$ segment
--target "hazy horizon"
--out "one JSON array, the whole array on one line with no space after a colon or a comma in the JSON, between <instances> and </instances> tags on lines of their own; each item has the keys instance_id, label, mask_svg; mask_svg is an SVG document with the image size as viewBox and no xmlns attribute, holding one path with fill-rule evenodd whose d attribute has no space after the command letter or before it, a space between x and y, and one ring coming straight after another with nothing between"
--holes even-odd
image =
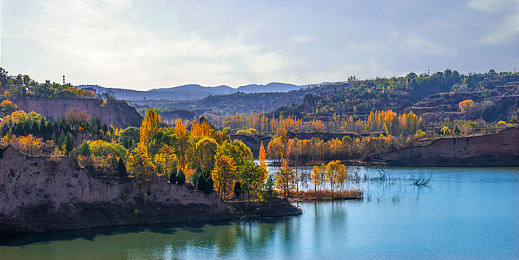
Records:
<instances>
[{"instance_id":1,"label":"hazy horizon","mask_svg":"<svg viewBox=\"0 0 519 260\"><path fill-rule=\"evenodd\" d=\"M61 82L62 75L66 75L67 81L75 85L92 84L114 88L145 90L195 84L206 86L226 85L234 88L245 85L278 82L299 85L344 81L351 75L361 79L380 77L402 76L410 72L421 73L442 71L448 68L463 73L482 73L492 69L499 71L515 71L519 58L519 4L513 0L424 1L401 0L389 1L341 1L337 0L284 2L260 1L242 3L233 1L143 1L121 0L106 1L26 0L1 0L1 65L11 73L29 74L36 80Z\"/></svg>"}]
</instances>

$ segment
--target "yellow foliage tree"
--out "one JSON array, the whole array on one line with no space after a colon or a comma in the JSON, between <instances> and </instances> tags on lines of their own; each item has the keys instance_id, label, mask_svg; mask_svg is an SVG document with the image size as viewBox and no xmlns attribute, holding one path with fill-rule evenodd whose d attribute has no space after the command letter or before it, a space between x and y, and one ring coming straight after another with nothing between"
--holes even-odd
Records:
<instances>
[{"instance_id":1,"label":"yellow foliage tree","mask_svg":"<svg viewBox=\"0 0 519 260\"><path fill-rule=\"evenodd\" d=\"M211 171L213 169L214 165L215 156L216 150L218 146L217 141L212 138L208 137L204 137L197 142L196 147L196 152L198 156L197 160L203 172Z\"/></svg>"},{"instance_id":2,"label":"yellow foliage tree","mask_svg":"<svg viewBox=\"0 0 519 260\"><path fill-rule=\"evenodd\" d=\"M171 146L167 145L163 145L159 150L157 154L155 154L154 159L154 164L156 168L157 175L165 177L168 177L172 170L177 160L175 153L175 149Z\"/></svg>"},{"instance_id":3,"label":"yellow foliage tree","mask_svg":"<svg viewBox=\"0 0 519 260\"><path fill-rule=\"evenodd\" d=\"M146 144L148 144L153 136L160 130L161 118L157 111L152 110L154 109L149 108L146 113L145 117L142 123L140 130L140 142Z\"/></svg>"},{"instance_id":4,"label":"yellow foliage tree","mask_svg":"<svg viewBox=\"0 0 519 260\"><path fill-rule=\"evenodd\" d=\"M212 129L208 122L206 121L201 121L203 122L195 121L191 126L191 134L193 137L206 136L210 136L212 131Z\"/></svg>"},{"instance_id":5,"label":"yellow foliage tree","mask_svg":"<svg viewBox=\"0 0 519 260\"><path fill-rule=\"evenodd\" d=\"M469 99L467 100L461 101L459 104L460 111L463 113L465 113L469 111L474 107L475 103L473 100Z\"/></svg>"},{"instance_id":6,"label":"yellow foliage tree","mask_svg":"<svg viewBox=\"0 0 519 260\"><path fill-rule=\"evenodd\" d=\"M280 160L284 151L285 147L283 143L282 142L281 138L273 138L269 143L267 149L267 151L269 155L269 157L275 160Z\"/></svg>"},{"instance_id":7,"label":"yellow foliage tree","mask_svg":"<svg viewBox=\"0 0 519 260\"><path fill-rule=\"evenodd\" d=\"M233 158L222 153L217 153L215 156L215 165L211 173L212 178L214 183L214 187L217 192L222 199L227 199L231 197L233 192L234 185L236 180L236 167Z\"/></svg>"},{"instance_id":8,"label":"yellow foliage tree","mask_svg":"<svg viewBox=\"0 0 519 260\"><path fill-rule=\"evenodd\" d=\"M290 193L294 188L294 173L292 169L288 166L288 162L284 157L282 154L281 165L280 169L277 173L276 176L276 188L282 191L283 191L284 197L287 198Z\"/></svg>"},{"instance_id":9,"label":"yellow foliage tree","mask_svg":"<svg viewBox=\"0 0 519 260\"><path fill-rule=\"evenodd\" d=\"M42 151L43 143L41 138L35 138L32 134L26 135L28 136L13 137L13 139L11 143L14 147L26 154L32 156L36 155Z\"/></svg>"},{"instance_id":10,"label":"yellow foliage tree","mask_svg":"<svg viewBox=\"0 0 519 260\"><path fill-rule=\"evenodd\" d=\"M176 121L175 128L175 132L177 135L177 142L178 140L177 147L177 152L181 170L182 169L184 169L186 164L186 157L187 143L188 139L186 127L185 126L180 118L179 117Z\"/></svg>"},{"instance_id":11,"label":"yellow foliage tree","mask_svg":"<svg viewBox=\"0 0 519 260\"><path fill-rule=\"evenodd\" d=\"M340 160L335 160L337 161L331 161L327 164L326 169L326 179L330 186L332 194L332 199L333 197L333 192L334 188L337 188L342 186L346 179L347 175L346 167L342 164L341 164Z\"/></svg>"},{"instance_id":12,"label":"yellow foliage tree","mask_svg":"<svg viewBox=\"0 0 519 260\"><path fill-rule=\"evenodd\" d=\"M140 142L137 147L130 154L128 158L128 171L135 176L138 182L140 183L149 181L154 174L155 174L156 168L149 157L148 158L147 148L144 143Z\"/></svg>"},{"instance_id":13,"label":"yellow foliage tree","mask_svg":"<svg viewBox=\"0 0 519 260\"><path fill-rule=\"evenodd\" d=\"M321 188L320 187L326 180L326 167L323 163L322 166L314 166L311 174L312 182L314 185L314 190L317 191L317 187Z\"/></svg>"},{"instance_id":14,"label":"yellow foliage tree","mask_svg":"<svg viewBox=\"0 0 519 260\"><path fill-rule=\"evenodd\" d=\"M17 109L17 105L13 103L10 100L6 99L8 100L3 100L0 104L0 111L1 111L7 114L7 113L11 113Z\"/></svg>"},{"instance_id":15,"label":"yellow foliage tree","mask_svg":"<svg viewBox=\"0 0 519 260\"><path fill-rule=\"evenodd\" d=\"M266 159L266 152L262 141L261 144L259 151L259 155L260 167L261 167L266 170L267 170Z\"/></svg>"}]
</instances>

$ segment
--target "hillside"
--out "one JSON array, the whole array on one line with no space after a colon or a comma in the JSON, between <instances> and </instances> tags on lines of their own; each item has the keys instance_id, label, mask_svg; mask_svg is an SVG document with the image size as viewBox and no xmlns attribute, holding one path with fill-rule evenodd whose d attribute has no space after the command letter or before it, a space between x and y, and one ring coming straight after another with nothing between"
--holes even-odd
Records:
<instances>
[{"instance_id":1,"label":"hillside","mask_svg":"<svg viewBox=\"0 0 519 260\"><path fill-rule=\"evenodd\" d=\"M166 110L189 110L198 115L204 115L209 117L239 113L257 113L266 112L274 115L295 116L306 121L316 119L324 121L329 121L333 118L334 114L343 118L352 116L356 118L365 118L371 112L377 110L392 110L398 113L409 111L426 111L424 106L428 102L448 102L449 111L454 112L457 108L460 99L473 97L478 102L485 101L487 105L486 113L492 118L494 110L508 110L499 118L509 118L514 113L513 106L514 98L506 97L514 94L500 89L509 82L519 81L519 74L506 72L497 73L492 70L487 73L464 75L452 70L446 70L430 75L426 74L418 75L411 73L403 77L381 78L362 80L350 78L348 83L334 83L311 86L287 92L265 93L237 93L226 95L216 95L197 100L174 101L160 100L149 100L132 102L138 110L150 107L156 107ZM452 99L437 98L440 93L446 93L457 96ZM439 118L446 118L442 115L434 116L430 113L425 119L435 120ZM472 114L463 115L463 118L478 118L476 109ZM508 99L506 107L501 107L500 102ZM492 101L495 106L488 106Z\"/></svg>"},{"instance_id":2,"label":"hillside","mask_svg":"<svg viewBox=\"0 0 519 260\"><path fill-rule=\"evenodd\" d=\"M392 110L397 113L412 111L419 115L424 115L425 121L436 121L447 117L463 119L483 119L487 121L508 120L517 113L517 82L519 78L519 73L496 73L492 71L482 74L461 75L455 71L448 70L430 75L418 75L411 73L404 77L385 79L379 79L359 81L352 81L347 88L343 88L339 91L305 96L303 103L281 107L272 113L276 115L295 116L306 120L315 119L330 121L334 114L344 118L351 116L355 118L366 118L370 112L377 110ZM472 98L476 104L475 108L467 114L460 113L459 102Z\"/></svg>"},{"instance_id":3,"label":"hillside","mask_svg":"<svg viewBox=\"0 0 519 260\"><path fill-rule=\"evenodd\" d=\"M118 99L131 101L144 100L168 100L175 101L200 99L214 95L226 95L240 92L241 93L255 93L286 92L299 89L305 87L291 84L273 82L265 85L252 84L234 88L224 85L213 87L204 86L193 84L179 86L167 88L160 88L143 91L115 88L108 88L95 85L79 85L78 88L83 89L93 88L97 94L101 94L109 92L114 97Z\"/></svg>"},{"instance_id":4,"label":"hillside","mask_svg":"<svg viewBox=\"0 0 519 260\"><path fill-rule=\"evenodd\" d=\"M453 120L474 120L481 119L490 122L502 120L506 121L510 119L512 115L516 115L519 110L519 82L510 82L503 86L499 86L489 91L479 91L455 93L441 93L429 96L405 109L406 112L411 111L422 116L425 120L430 122L442 120L446 118ZM474 108L464 113L459 110L459 103L465 100L473 100L475 103Z\"/></svg>"},{"instance_id":5,"label":"hillside","mask_svg":"<svg viewBox=\"0 0 519 260\"><path fill-rule=\"evenodd\" d=\"M193 111L195 114L208 116L231 115L237 113L252 113L271 112L283 106L302 103L306 95L322 95L335 92L340 91L348 87L348 83L342 83L338 84L320 85L311 86L297 90L286 92L256 93L236 93L228 95L219 95L211 96L198 100L172 101L157 100L135 101L131 103L139 110L151 107L156 107L167 110L176 110L180 109Z\"/></svg>"}]
</instances>

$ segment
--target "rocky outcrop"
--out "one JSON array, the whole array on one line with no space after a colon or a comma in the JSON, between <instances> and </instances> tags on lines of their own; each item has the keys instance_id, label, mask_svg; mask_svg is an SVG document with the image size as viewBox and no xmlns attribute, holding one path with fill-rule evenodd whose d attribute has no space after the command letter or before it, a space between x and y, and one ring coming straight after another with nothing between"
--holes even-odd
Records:
<instances>
[{"instance_id":1,"label":"rocky outcrop","mask_svg":"<svg viewBox=\"0 0 519 260\"><path fill-rule=\"evenodd\" d=\"M519 166L519 128L509 128L496 134L456 138L446 138L434 140L429 145L411 147L396 151L385 153L375 157L375 161L381 161L388 165L399 166L477 166L498 167L502 166L511 167L515 167Z\"/></svg>"},{"instance_id":2,"label":"rocky outcrop","mask_svg":"<svg viewBox=\"0 0 519 260\"><path fill-rule=\"evenodd\" d=\"M225 203L214 193L209 195L193 190L187 185L172 185L157 176L149 182L139 185L133 178L103 177L95 176L85 169L78 168L76 162L70 158L61 158L58 162L54 162L45 157L27 157L10 146L0 151L0 235L8 235L25 233L80 229L124 225L142 225L164 223L179 223L215 220L227 220L239 218L244 206ZM270 215L280 215L268 210L270 203L260 204L256 205L255 216ZM296 215L301 213L298 209L288 204L282 215Z\"/></svg>"},{"instance_id":3,"label":"rocky outcrop","mask_svg":"<svg viewBox=\"0 0 519 260\"><path fill-rule=\"evenodd\" d=\"M85 110L91 117L99 117L102 123L110 124L111 122L115 126L121 128L125 128L129 126L140 126L142 118L138 112L124 101L115 100L111 100L105 103L99 99L48 99L24 97L13 100L14 103L22 110L29 112L33 111L46 117L51 117L55 119L65 115L71 108L78 108L81 110Z\"/></svg>"}]
</instances>

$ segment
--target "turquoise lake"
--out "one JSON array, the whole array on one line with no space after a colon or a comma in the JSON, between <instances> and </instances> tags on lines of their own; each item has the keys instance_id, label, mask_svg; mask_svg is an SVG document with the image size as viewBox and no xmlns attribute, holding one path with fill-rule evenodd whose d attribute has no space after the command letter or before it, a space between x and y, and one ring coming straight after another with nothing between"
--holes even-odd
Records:
<instances>
[{"instance_id":1,"label":"turquoise lake","mask_svg":"<svg viewBox=\"0 0 519 260\"><path fill-rule=\"evenodd\" d=\"M519 169L489 168L385 168L384 172L391 176L392 181L364 181L357 185L365 191L363 201L351 201L304 203L297 204L304 212L300 216L273 220L215 223L186 226L164 226L117 228L27 236L0 240L0 259L215 259L426 259L519 259ZM411 174L419 173L432 177L428 186L418 187L407 180ZM358 168L359 175L380 176L380 168Z\"/></svg>"}]
</instances>

